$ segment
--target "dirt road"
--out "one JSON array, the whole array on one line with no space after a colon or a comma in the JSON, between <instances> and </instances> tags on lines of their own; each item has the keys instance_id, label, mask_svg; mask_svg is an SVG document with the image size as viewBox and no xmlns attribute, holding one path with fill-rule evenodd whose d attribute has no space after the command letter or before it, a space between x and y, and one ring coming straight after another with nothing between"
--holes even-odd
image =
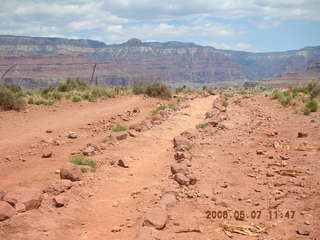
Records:
<instances>
[{"instance_id":1,"label":"dirt road","mask_svg":"<svg viewBox=\"0 0 320 240\"><path fill-rule=\"evenodd\" d=\"M253 223L261 227L264 233L257 233L257 239L317 239L320 235L317 227L320 223L319 188L320 180L319 173L320 115L316 113L310 116L295 115L292 109L284 108L277 103L263 96L236 96L230 99L226 111L221 112L211 106L220 102L219 96L199 97L189 102L189 106L173 112L160 121L151 119L149 113L160 100L137 97L118 98L95 104L72 105L56 108L47 113L47 109L32 109L27 113L1 113L0 135L7 138L1 138L1 162L0 189L8 190L17 185L41 188L44 192L41 208L18 214L7 220L0 222L0 239L7 239L146 239L227 239L230 233L237 239L249 239L245 234L237 234L226 227ZM53 184L62 184L55 171L67 163L71 153L79 153L88 143L103 147L102 151L92 156L98 163L97 172L86 172L82 181L72 183L72 187L58 195L67 201L64 207L55 207L52 200L56 195L46 189ZM185 166L195 179L194 183L185 185L175 179L177 174L172 173L172 166L176 166L175 154L181 150L173 149L172 139L187 130L193 146L184 153L192 155L192 161L183 160L177 165ZM153 122L152 128L121 141L109 141L110 128L118 123L131 125L145 120ZM158 225L164 224L160 231L144 225L154 217ZM169 192L176 197L163 208L163 202ZM77 132L78 137L72 140L67 137L69 131ZM51 158L41 158L42 153L49 151L53 153ZM116 164L122 159L126 167L120 167ZM239 214L245 214L243 219L235 218ZM58 141L58 145L52 144L53 139ZM154 208L159 206L160 210L153 212ZM202 122L201 128L194 127ZM149 212L156 213L151 218ZM254 234L251 230L246 234Z\"/></svg>"}]
</instances>

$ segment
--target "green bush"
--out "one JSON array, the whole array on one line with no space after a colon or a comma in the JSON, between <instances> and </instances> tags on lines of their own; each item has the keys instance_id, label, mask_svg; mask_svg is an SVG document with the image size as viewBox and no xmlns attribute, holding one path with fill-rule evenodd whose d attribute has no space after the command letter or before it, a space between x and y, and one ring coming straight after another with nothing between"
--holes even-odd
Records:
<instances>
[{"instance_id":1,"label":"green bush","mask_svg":"<svg viewBox=\"0 0 320 240\"><path fill-rule=\"evenodd\" d=\"M128 130L128 127L118 124L118 125L111 130L114 132L119 132Z\"/></svg>"},{"instance_id":2,"label":"green bush","mask_svg":"<svg viewBox=\"0 0 320 240\"><path fill-rule=\"evenodd\" d=\"M1 84L0 87L0 108L3 110L16 110L18 111L23 110L26 104L25 100L23 99L21 95L17 94L22 89L18 90L20 89L15 85L7 85Z\"/></svg>"},{"instance_id":3,"label":"green bush","mask_svg":"<svg viewBox=\"0 0 320 240\"><path fill-rule=\"evenodd\" d=\"M158 82L155 83L135 83L133 86L133 93L136 94L145 94L151 97L166 98L170 98L173 96L169 87L161 83L156 83Z\"/></svg>"},{"instance_id":4,"label":"green bush","mask_svg":"<svg viewBox=\"0 0 320 240\"><path fill-rule=\"evenodd\" d=\"M96 161L85 157L86 156L80 155L79 156L75 156L70 159L70 162L77 165L86 165L91 167L93 169L91 170L96 170L97 165Z\"/></svg>"},{"instance_id":5,"label":"green bush","mask_svg":"<svg viewBox=\"0 0 320 240\"><path fill-rule=\"evenodd\" d=\"M311 111L310 110L309 108L305 108L303 111L304 116L305 115L309 115Z\"/></svg>"},{"instance_id":6,"label":"green bush","mask_svg":"<svg viewBox=\"0 0 320 240\"><path fill-rule=\"evenodd\" d=\"M197 127L195 128L200 129L198 128L203 129L209 126L208 125L207 123L202 123L195 126Z\"/></svg>"},{"instance_id":7,"label":"green bush","mask_svg":"<svg viewBox=\"0 0 320 240\"><path fill-rule=\"evenodd\" d=\"M163 105L161 105L159 106L155 109L151 111L151 115L156 115L159 111L164 110L169 106Z\"/></svg>"},{"instance_id":8,"label":"green bush","mask_svg":"<svg viewBox=\"0 0 320 240\"><path fill-rule=\"evenodd\" d=\"M72 102L80 102L81 100L82 99L78 96L73 96L71 99Z\"/></svg>"},{"instance_id":9,"label":"green bush","mask_svg":"<svg viewBox=\"0 0 320 240\"><path fill-rule=\"evenodd\" d=\"M307 102L306 107L312 112L317 112L318 108L318 103L314 100L309 100L311 101Z\"/></svg>"},{"instance_id":10,"label":"green bush","mask_svg":"<svg viewBox=\"0 0 320 240\"><path fill-rule=\"evenodd\" d=\"M146 95L147 95L151 97L170 98L172 97L172 94L170 88L163 84L159 83L153 83L149 85L146 90Z\"/></svg>"}]
</instances>

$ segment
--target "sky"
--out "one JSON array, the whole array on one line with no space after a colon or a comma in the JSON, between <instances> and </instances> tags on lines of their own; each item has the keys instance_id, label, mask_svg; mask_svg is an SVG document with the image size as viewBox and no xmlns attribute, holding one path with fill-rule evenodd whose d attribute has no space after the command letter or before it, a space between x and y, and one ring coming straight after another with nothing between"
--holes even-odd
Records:
<instances>
[{"instance_id":1,"label":"sky","mask_svg":"<svg viewBox=\"0 0 320 240\"><path fill-rule=\"evenodd\" d=\"M162 42L171 41L194 42L200 45L211 46L215 48L257 52L283 51L287 50L300 49L306 46L320 46L320 0L157 0L43 0L0 0L0 35L38 36L45 37L56 37L99 40L107 44L122 43L131 38L137 38L143 41L157 41Z\"/></svg>"}]
</instances>

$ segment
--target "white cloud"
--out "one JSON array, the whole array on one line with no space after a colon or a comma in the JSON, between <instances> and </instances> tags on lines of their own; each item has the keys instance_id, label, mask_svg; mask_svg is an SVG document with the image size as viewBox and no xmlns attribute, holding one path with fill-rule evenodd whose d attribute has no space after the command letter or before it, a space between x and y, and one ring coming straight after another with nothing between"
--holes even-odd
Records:
<instances>
[{"instance_id":1,"label":"white cloud","mask_svg":"<svg viewBox=\"0 0 320 240\"><path fill-rule=\"evenodd\" d=\"M233 50L244 51L252 50L252 45L247 43L241 43L231 44L220 42L197 42L197 44L204 46L210 46L219 49Z\"/></svg>"}]
</instances>

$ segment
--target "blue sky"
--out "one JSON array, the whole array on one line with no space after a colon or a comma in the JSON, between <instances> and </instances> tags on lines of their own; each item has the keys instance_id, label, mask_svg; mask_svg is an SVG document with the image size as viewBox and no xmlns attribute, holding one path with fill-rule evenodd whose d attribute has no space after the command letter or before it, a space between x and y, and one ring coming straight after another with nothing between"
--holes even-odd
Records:
<instances>
[{"instance_id":1,"label":"blue sky","mask_svg":"<svg viewBox=\"0 0 320 240\"><path fill-rule=\"evenodd\" d=\"M144 41L172 41L195 42L201 45L209 45L217 48L260 52L298 49L308 46L320 45L320 0L186 0L163 0L159 1L143 0L22 0L1 0L0 17L0 34L20 35L94 39L102 41L108 44L124 42L131 38L138 38Z\"/></svg>"}]
</instances>

